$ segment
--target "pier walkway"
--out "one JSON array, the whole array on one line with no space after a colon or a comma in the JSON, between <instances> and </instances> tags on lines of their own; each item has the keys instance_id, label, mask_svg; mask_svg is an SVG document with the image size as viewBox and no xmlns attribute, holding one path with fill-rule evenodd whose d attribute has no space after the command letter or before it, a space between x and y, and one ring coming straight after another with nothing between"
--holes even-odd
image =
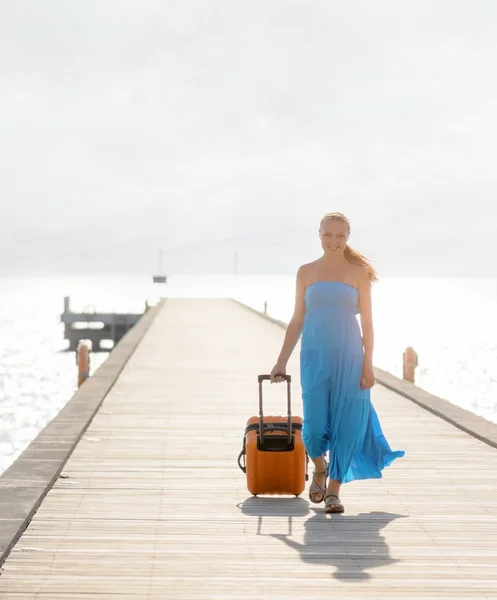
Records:
<instances>
[{"instance_id":1,"label":"pier walkway","mask_svg":"<svg viewBox=\"0 0 497 600\"><path fill-rule=\"evenodd\" d=\"M6 559L0 579L0 600L227 599L231 600L346 599L446 599L497 598L497 450L378 383L373 389L373 400L392 448L406 450L406 456L387 469L382 480L349 483L342 488L345 515L324 516L323 505L308 504L306 492L301 498L251 497L236 462L247 418L257 412L257 374L269 372L283 340L284 329L231 300L169 300L165 302L120 371L103 402L26 529ZM268 412L284 412L285 385L266 385ZM290 362L295 414L301 414L297 348ZM94 377L105 377L106 363Z\"/></svg>"}]
</instances>

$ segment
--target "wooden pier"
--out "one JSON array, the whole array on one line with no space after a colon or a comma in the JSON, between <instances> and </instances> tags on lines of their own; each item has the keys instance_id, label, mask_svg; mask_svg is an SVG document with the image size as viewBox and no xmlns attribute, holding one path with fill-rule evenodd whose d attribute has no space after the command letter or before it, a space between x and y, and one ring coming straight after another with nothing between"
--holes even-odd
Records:
<instances>
[{"instance_id":1,"label":"wooden pier","mask_svg":"<svg viewBox=\"0 0 497 600\"><path fill-rule=\"evenodd\" d=\"M162 307L126 335L95 375L82 385L58 424L55 418L50 442L43 437L0 478L0 493L9 490L11 500L0 502L3 518L13 530L22 508L13 508L16 489L26 490L45 468L54 482L4 563L0 581L0 600L250 599L273 600L304 599L446 599L497 598L497 449L378 383L373 389L373 400L392 448L403 448L407 455L385 470L383 479L346 484L341 491L346 514L325 516L322 505L309 505L307 498L251 497L236 462L247 418L257 411L257 375L271 369L285 333L277 324L230 300L166 300ZM293 377L294 413L301 414L297 347L288 368ZM267 386L267 409L284 411L284 386ZM79 410L91 424L78 429L75 424ZM66 463L56 451L58 440L70 455ZM44 453L37 467L36 450L43 445ZM489 424L489 436L497 429Z\"/></svg>"}]
</instances>

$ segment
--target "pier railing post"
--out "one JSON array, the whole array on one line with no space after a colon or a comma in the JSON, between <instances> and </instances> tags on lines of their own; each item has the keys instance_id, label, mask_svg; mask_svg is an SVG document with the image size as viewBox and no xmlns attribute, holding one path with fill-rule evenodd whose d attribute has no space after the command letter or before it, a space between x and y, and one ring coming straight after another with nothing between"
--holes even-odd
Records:
<instances>
[{"instance_id":1,"label":"pier railing post","mask_svg":"<svg viewBox=\"0 0 497 600\"><path fill-rule=\"evenodd\" d=\"M78 368L78 387L80 387L89 376L90 370L90 361L91 343L87 340L81 340L78 344L76 354L76 360Z\"/></svg>"},{"instance_id":2,"label":"pier railing post","mask_svg":"<svg viewBox=\"0 0 497 600\"><path fill-rule=\"evenodd\" d=\"M404 379L413 383L415 382L415 370L418 365L418 357L416 351L411 347L407 347L403 354L403 379Z\"/></svg>"}]
</instances>

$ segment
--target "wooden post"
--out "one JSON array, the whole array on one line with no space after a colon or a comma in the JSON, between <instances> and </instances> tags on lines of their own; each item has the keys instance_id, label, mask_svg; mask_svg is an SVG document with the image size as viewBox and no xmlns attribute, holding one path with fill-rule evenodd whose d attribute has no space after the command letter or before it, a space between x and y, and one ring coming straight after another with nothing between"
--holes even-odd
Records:
<instances>
[{"instance_id":1,"label":"wooden post","mask_svg":"<svg viewBox=\"0 0 497 600\"><path fill-rule=\"evenodd\" d=\"M78 368L78 387L80 387L89 376L90 370L90 361L91 343L86 340L81 340L78 344L76 354L76 360Z\"/></svg>"},{"instance_id":2,"label":"wooden post","mask_svg":"<svg viewBox=\"0 0 497 600\"><path fill-rule=\"evenodd\" d=\"M411 347L407 347L403 354L403 377L404 379L413 383L415 382L415 370L418 365L418 357L416 351Z\"/></svg>"}]
</instances>

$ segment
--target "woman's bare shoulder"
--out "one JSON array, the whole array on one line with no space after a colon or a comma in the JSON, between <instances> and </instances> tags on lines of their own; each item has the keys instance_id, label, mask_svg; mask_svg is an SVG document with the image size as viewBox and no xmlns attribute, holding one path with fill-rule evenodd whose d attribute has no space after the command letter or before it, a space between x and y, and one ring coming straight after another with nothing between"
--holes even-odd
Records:
<instances>
[{"instance_id":1,"label":"woman's bare shoulder","mask_svg":"<svg viewBox=\"0 0 497 600\"><path fill-rule=\"evenodd\" d=\"M361 287L370 284L370 277L369 273L367 269L364 265L352 265L354 272L354 278L357 283L357 287Z\"/></svg>"},{"instance_id":2,"label":"woman's bare shoulder","mask_svg":"<svg viewBox=\"0 0 497 600\"><path fill-rule=\"evenodd\" d=\"M302 265L298 268L297 277L307 285L315 279L314 275L317 269L319 259Z\"/></svg>"}]
</instances>

